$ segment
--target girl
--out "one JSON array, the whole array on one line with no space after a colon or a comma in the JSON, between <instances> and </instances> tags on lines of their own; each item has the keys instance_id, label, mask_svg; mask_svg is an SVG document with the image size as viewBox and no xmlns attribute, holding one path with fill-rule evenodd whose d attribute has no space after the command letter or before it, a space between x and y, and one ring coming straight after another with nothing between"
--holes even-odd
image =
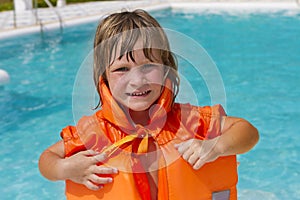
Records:
<instances>
[{"instance_id":1,"label":"girl","mask_svg":"<svg viewBox=\"0 0 300 200\"><path fill-rule=\"evenodd\" d=\"M142 10L136 10L132 12L115 13L102 20L97 29L94 44L94 82L100 97L100 101L97 107L102 107L94 115L82 117L76 126L68 126L62 130L61 135L63 139L42 152L39 163L40 172L49 180L66 180L66 194L68 199L140 199L144 200L187 199L236 199L237 170L236 155L249 151L258 141L258 132L251 124L244 119L226 116L224 110L220 105L200 107L174 102L179 86L179 80L176 63L173 55L170 51L168 39L158 22L146 12Z\"/></svg>"}]
</instances>

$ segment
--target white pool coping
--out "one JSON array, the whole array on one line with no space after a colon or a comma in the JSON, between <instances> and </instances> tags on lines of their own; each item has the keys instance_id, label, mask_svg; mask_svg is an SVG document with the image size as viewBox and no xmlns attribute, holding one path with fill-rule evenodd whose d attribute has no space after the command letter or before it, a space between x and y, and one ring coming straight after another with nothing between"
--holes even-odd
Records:
<instances>
[{"instance_id":1,"label":"white pool coping","mask_svg":"<svg viewBox=\"0 0 300 200\"><path fill-rule=\"evenodd\" d=\"M148 1L119 1L109 5L109 2L91 2L73 5L75 4L65 6L61 12L67 12L69 8L72 16L66 19L63 19L62 27L65 27L100 20L102 16L104 16L112 12L119 11L123 9L130 10L138 8L144 9L150 11L170 8L176 10L187 10L190 12L212 12L214 13L223 11L230 12L272 12L282 10L286 10L300 13L300 5L298 5L296 1L282 2L273 1L261 2L236 1L232 2L228 1L214 2L188 2ZM40 25L32 24L28 26L17 28L3 28L0 21L0 39L25 34L42 31ZM43 24L43 32L55 28L59 28L61 25L57 19L56 21ZM42 11L45 16L49 15L53 15L53 11L47 8L42 9ZM95 12L96 7L102 7L103 9L99 9L100 12ZM84 16L83 13L91 12L93 14ZM73 10L79 10L78 15L74 14ZM0 16L9 13L7 12L0 12ZM105 4L111 7L103 8ZM25 18L29 16L24 14Z\"/></svg>"}]
</instances>

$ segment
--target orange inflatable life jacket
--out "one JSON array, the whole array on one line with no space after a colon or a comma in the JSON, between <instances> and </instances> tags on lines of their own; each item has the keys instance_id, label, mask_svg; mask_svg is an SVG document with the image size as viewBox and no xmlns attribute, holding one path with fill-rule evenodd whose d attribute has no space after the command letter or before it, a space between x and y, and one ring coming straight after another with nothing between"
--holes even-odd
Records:
<instances>
[{"instance_id":1,"label":"orange inflatable life jacket","mask_svg":"<svg viewBox=\"0 0 300 200\"><path fill-rule=\"evenodd\" d=\"M113 183L105 184L103 188L97 191L90 190L83 185L75 183L69 180L66 181L66 196L68 200L85 199L103 199L112 200L116 199L129 200L144 200L149 199L149 185L145 177L146 170L157 172L157 200L206 200L210 199L217 200L233 200L237 199L237 194L236 185L238 180L236 156L231 156L221 157L213 162L206 164L198 170L194 170L179 154L173 145L191 138L195 138L204 140L213 138L221 134L221 128L222 118L226 114L220 105L209 107L198 107L187 104L172 103L170 99L171 90L165 87L159 100L150 113L151 119L149 126L144 127L140 126L134 126L127 118L124 112L112 98L110 92L104 83L101 82L102 109L98 111L92 116L84 117L80 119L76 127L70 126L64 128L61 134L64 140L66 156L70 156L79 151L87 149L92 149L96 151L103 151L108 150L112 152L110 158L102 165L113 166L119 169L119 173L113 176ZM139 162L139 156L149 155L148 159L154 158L157 162L154 168L144 169ZM154 141L158 148L153 152L149 152L149 144ZM166 86L171 83L166 82ZM105 146L109 146L108 148L104 149Z\"/></svg>"}]
</instances>

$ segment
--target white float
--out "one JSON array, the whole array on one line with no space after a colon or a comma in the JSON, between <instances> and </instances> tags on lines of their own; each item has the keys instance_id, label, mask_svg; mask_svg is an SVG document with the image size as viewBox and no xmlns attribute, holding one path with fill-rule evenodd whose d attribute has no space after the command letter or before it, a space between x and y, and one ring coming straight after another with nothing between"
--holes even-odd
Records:
<instances>
[{"instance_id":1,"label":"white float","mask_svg":"<svg viewBox=\"0 0 300 200\"><path fill-rule=\"evenodd\" d=\"M10 79L10 77L8 73L4 70L0 69L0 86L4 85L8 83L9 83Z\"/></svg>"}]
</instances>

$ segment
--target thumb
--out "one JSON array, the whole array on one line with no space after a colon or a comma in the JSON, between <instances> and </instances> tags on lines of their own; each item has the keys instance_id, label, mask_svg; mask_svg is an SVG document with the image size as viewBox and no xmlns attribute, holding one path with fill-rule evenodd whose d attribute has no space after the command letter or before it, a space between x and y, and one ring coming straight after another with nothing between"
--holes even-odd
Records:
<instances>
[{"instance_id":1,"label":"thumb","mask_svg":"<svg viewBox=\"0 0 300 200\"><path fill-rule=\"evenodd\" d=\"M190 139L176 144L174 144L174 146L177 150L179 147L189 147L192 143L194 139Z\"/></svg>"}]
</instances>

